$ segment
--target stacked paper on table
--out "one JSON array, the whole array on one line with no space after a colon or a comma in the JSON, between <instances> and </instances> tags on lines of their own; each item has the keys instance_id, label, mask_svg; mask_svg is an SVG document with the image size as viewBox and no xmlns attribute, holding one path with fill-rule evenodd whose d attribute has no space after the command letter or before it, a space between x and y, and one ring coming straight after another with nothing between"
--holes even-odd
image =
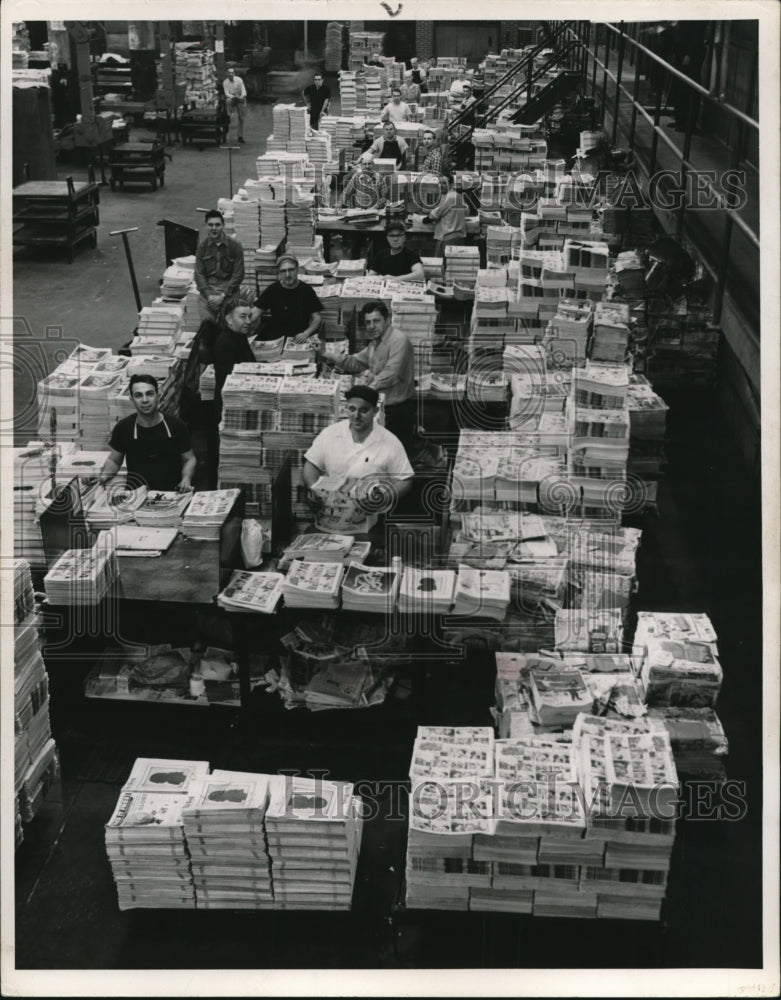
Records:
<instances>
[{"instance_id":1,"label":"stacked paper on table","mask_svg":"<svg viewBox=\"0 0 781 1000\"><path fill-rule=\"evenodd\" d=\"M400 581L399 573L391 567L370 567L353 562L348 565L342 585L342 605L345 610L391 614L396 603Z\"/></svg>"},{"instance_id":2,"label":"stacked paper on table","mask_svg":"<svg viewBox=\"0 0 781 1000\"><path fill-rule=\"evenodd\" d=\"M405 567L399 591L398 606L401 613L449 614L454 598L456 583L456 574L453 570L423 569L412 567Z\"/></svg>"},{"instance_id":3,"label":"stacked paper on table","mask_svg":"<svg viewBox=\"0 0 781 1000\"><path fill-rule=\"evenodd\" d=\"M96 605L107 595L118 575L114 541L110 532L101 530L92 548L66 550L56 561L44 578L44 588L50 603L56 605Z\"/></svg>"},{"instance_id":4,"label":"stacked paper on table","mask_svg":"<svg viewBox=\"0 0 781 1000\"><path fill-rule=\"evenodd\" d=\"M511 598L510 587L511 582L509 573L502 570L476 569L462 563L458 568L458 574L455 591L455 600L452 613L457 616L472 616L487 617L500 621L504 621Z\"/></svg>"},{"instance_id":5,"label":"stacked paper on table","mask_svg":"<svg viewBox=\"0 0 781 1000\"><path fill-rule=\"evenodd\" d=\"M182 523L182 532L188 537L201 540L218 539L220 535L220 529L231 511L240 494L240 489L227 489L223 490L203 491L194 493L184 515Z\"/></svg>"},{"instance_id":6,"label":"stacked paper on table","mask_svg":"<svg viewBox=\"0 0 781 1000\"><path fill-rule=\"evenodd\" d=\"M183 515L191 501L193 495L189 493L182 494L171 491L153 491L149 490L143 504L136 510L135 517L136 523L141 526L156 527L181 527Z\"/></svg>"},{"instance_id":7,"label":"stacked paper on table","mask_svg":"<svg viewBox=\"0 0 781 1000\"><path fill-rule=\"evenodd\" d=\"M217 597L217 602L221 607L268 614L275 612L282 597L282 584L285 578L283 574L272 572L254 572L234 570L226 587Z\"/></svg>"},{"instance_id":8,"label":"stacked paper on table","mask_svg":"<svg viewBox=\"0 0 781 1000\"><path fill-rule=\"evenodd\" d=\"M287 606L332 609L338 608L340 588L344 573L344 568L340 563L324 562L307 562L297 559L292 562L282 586L282 592Z\"/></svg>"}]
</instances>

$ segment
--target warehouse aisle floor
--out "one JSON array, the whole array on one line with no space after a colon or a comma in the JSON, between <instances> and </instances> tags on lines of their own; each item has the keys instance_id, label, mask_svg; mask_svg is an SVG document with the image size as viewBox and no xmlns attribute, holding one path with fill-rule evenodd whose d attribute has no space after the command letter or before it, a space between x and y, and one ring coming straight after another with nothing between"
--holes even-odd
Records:
<instances>
[{"instance_id":1,"label":"warehouse aisle floor","mask_svg":"<svg viewBox=\"0 0 781 1000\"><path fill-rule=\"evenodd\" d=\"M16 966L27 969L409 967L751 967L761 964L761 517L710 395L668 394L670 469L660 495L658 518L648 517L641 553L639 607L707 610L716 625L726 676L718 708L731 742L729 777L747 783L748 812L735 822L686 821L677 839L663 924L558 920L515 916L398 911L394 907L404 863L405 821L393 816L397 783L405 777L416 723L489 724L493 682L488 661L480 658L450 672L434 668L419 702L397 701L364 712L286 713L276 695L259 694L248 718L217 706L204 710L85 701L78 682L90 664L54 666L51 679L53 728L62 759L62 785L51 794L17 854ZM134 758L139 755L204 758L216 766L274 771L283 767L327 769L332 777L367 780L379 814L367 824L351 914L146 911L119 912L103 840L103 828ZM162 217L198 227L197 206L208 207L228 192L226 151L173 146L164 190L102 191L98 250L82 249L70 267L64 257L37 258L26 251L14 254L17 344L30 365L16 374L17 410L63 340L117 348L129 339L137 315L120 239L107 236L110 229L139 226L131 238L142 303L152 301L164 266ZM270 131L271 105L249 105L246 127L247 145L234 155L234 181L253 176L258 137ZM17 432L18 444L35 437L35 413ZM36 360L34 343L43 343L45 358ZM45 337L53 323L62 328L60 336Z\"/></svg>"}]
</instances>

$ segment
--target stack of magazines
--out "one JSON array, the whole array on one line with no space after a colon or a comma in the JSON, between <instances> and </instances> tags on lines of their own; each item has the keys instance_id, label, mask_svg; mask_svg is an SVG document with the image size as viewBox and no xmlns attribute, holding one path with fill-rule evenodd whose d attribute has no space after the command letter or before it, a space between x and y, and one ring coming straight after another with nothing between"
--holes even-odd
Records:
<instances>
[{"instance_id":1,"label":"stack of magazines","mask_svg":"<svg viewBox=\"0 0 781 1000\"><path fill-rule=\"evenodd\" d=\"M712 708L676 707L667 706L649 709L649 716L662 721L669 735L677 771L682 778L705 780L714 780L720 784L726 777L724 762L729 750L728 741L719 717Z\"/></svg>"},{"instance_id":2,"label":"stack of magazines","mask_svg":"<svg viewBox=\"0 0 781 1000\"><path fill-rule=\"evenodd\" d=\"M350 909L363 829L360 798L354 795L353 784L300 777L275 776L271 780L271 796L265 818L268 852L271 858L275 909L313 909L336 910Z\"/></svg>"},{"instance_id":3,"label":"stack of magazines","mask_svg":"<svg viewBox=\"0 0 781 1000\"><path fill-rule=\"evenodd\" d=\"M182 532L188 537L200 540L219 539L221 527L230 513L241 492L236 488L210 491L203 491L193 494L191 501L187 507L182 523Z\"/></svg>"},{"instance_id":4,"label":"stack of magazines","mask_svg":"<svg viewBox=\"0 0 781 1000\"><path fill-rule=\"evenodd\" d=\"M400 573L392 567L370 567L354 562L349 562L342 584L342 605L345 610L391 614L395 608L400 582Z\"/></svg>"},{"instance_id":5,"label":"stack of magazines","mask_svg":"<svg viewBox=\"0 0 781 1000\"><path fill-rule=\"evenodd\" d=\"M307 562L297 559L292 562L282 586L285 603L288 607L334 609L338 608L341 583L345 572L341 563L325 562Z\"/></svg>"},{"instance_id":6,"label":"stack of magazines","mask_svg":"<svg viewBox=\"0 0 781 1000\"><path fill-rule=\"evenodd\" d=\"M91 497L90 503L85 512L85 516L90 527L100 530L112 528L116 525L129 523L134 520L136 513L146 500L147 489L144 485L135 489L124 489L121 484L114 481L109 489L99 488Z\"/></svg>"},{"instance_id":7,"label":"stack of magazines","mask_svg":"<svg viewBox=\"0 0 781 1000\"><path fill-rule=\"evenodd\" d=\"M282 584L285 578L282 573L266 572L252 572L235 569L226 587L217 597L217 603L223 608L270 614L275 612L282 597Z\"/></svg>"},{"instance_id":8,"label":"stack of magazines","mask_svg":"<svg viewBox=\"0 0 781 1000\"><path fill-rule=\"evenodd\" d=\"M453 570L423 569L412 567L405 567L399 592L398 607L401 613L432 615L437 614L448 614L453 603L456 583L456 574Z\"/></svg>"},{"instance_id":9,"label":"stack of magazines","mask_svg":"<svg viewBox=\"0 0 781 1000\"><path fill-rule=\"evenodd\" d=\"M459 565L455 591L455 601L452 611L454 615L487 617L500 621L505 619L510 601L510 574L504 570L476 569L463 564Z\"/></svg>"},{"instance_id":10,"label":"stack of magazines","mask_svg":"<svg viewBox=\"0 0 781 1000\"><path fill-rule=\"evenodd\" d=\"M332 562L343 562L351 551L355 543L354 536L339 534L330 534L313 532L298 535L286 546L278 565L283 568L296 558L306 561Z\"/></svg>"},{"instance_id":11,"label":"stack of magazines","mask_svg":"<svg viewBox=\"0 0 781 1000\"><path fill-rule=\"evenodd\" d=\"M118 575L115 547L111 533L101 530L92 548L66 550L56 561L44 578L44 587L49 603L56 605L96 605L107 595Z\"/></svg>"},{"instance_id":12,"label":"stack of magazines","mask_svg":"<svg viewBox=\"0 0 781 1000\"><path fill-rule=\"evenodd\" d=\"M195 908L195 895L183 824L183 809L191 802L190 789L196 778L208 776L209 766L207 761L162 760L138 758L121 792L114 811L106 825L105 840L108 857L116 883L120 910L141 907L160 908Z\"/></svg>"},{"instance_id":13,"label":"stack of magazines","mask_svg":"<svg viewBox=\"0 0 781 1000\"><path fill-rule=\"evenodd\" d=\"M193 495L189 493L182 494L171 491L156 491L148 491L143 504L135 511L135 521L139 526L154 527L181 527L184 513L191 501Z\"/></svg>"},{"instance_id":14,"label":"stack of magazines","mask_svg":"<svg viewBox=\"0 0 781 1000\"><path fill-rule=\"evenodd\" d=\"M573 725L578 714L591 711L594 700L579 670L573 669L548 667L546 663L545 668L539 667L530 671L530 688L534 713L531 719L544 726L569 728Z\"/></svg>"},{"instance_id":15,"label":"stack of magazines","mask_svg":"<svg viewBox=\"0 0 781 1000\"><path fill-rule=\"evenodd\" d=\"M719 694L723 676L718 657L717 635L708 617L705 613L688 614L684 613L639 611L633 651L644 658L641 677L645 686L647 704L657 706L714 707Z\"/></svg>"},{"instance_id":16,"label":"stack of magazines","mask_svg":"<svg viewBox=\"0 0 781 1000\"><path fill-rule=\"evenodd\" d=\"M194 779L189 788L190 798L181 815L190 858L198 909L219 908L267 909L272 907L273 897L270 862L265 840L264 818L269 796L269 777L262 774L216 770L211 774Z\"/></svg>"}]
</instances>

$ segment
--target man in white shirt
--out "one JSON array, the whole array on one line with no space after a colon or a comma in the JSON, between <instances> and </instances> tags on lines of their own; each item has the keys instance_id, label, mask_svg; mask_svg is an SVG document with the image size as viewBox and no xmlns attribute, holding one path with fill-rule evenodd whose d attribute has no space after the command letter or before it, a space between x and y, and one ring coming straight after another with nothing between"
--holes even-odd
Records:
<instances>
[{"instance_id":1,"label":"man in white shirt","mask_svg":"<svg viewBox=\"0 0 781 1000\"><path fill-rule=\"evenodd\" d=\"M247 99L247 91L243 80L235 74L234 66L228 66L227 75L223 83L223 90L226 100L226 107L228 115L232 117L232 111L236 110L239 143L244 143L243 130Z\"/></svg>"},{"instance_id":2,"label":"man in white shirt","mask_svg":"<svg viewBox=\"0 0 781 1000\"><path fill-rule=\"evenodd\" d=\"M317 498L310 492L322 475L343 480L342 488L359 501L369 501L371 510L379 511L378 496L397 500L405 496L411 487L414 473L401 442L389 431L375 422L379 399L378 391L366 385L355 385L344 394L347 401L348 418L326 427L316 438L304 456L303 480L310 493L310 499L316 506ZM367 517L366 531L371 525L372 517Z\"/></svg>"},{"instance_id":3,"label":"man in white shirt","mask_svg":"<svg viewBox=\"0 0 781 1000\"><path fill-rule=\"evenodd\" d=\"M391 99L386 105L382 112L381 117L382 121L405 122L410 121L412 114L410 106L401 99L401 89L397 86L391 87Z\"/></svg>"}]
</instances>

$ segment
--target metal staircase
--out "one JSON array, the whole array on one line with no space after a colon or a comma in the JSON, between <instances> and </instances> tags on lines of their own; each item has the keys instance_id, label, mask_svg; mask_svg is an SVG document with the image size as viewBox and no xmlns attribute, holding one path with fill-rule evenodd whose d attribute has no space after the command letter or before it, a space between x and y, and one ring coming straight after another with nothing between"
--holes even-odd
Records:
<instances>
[{"instance_id":1,"label":"metal staircase","mask_svg":"<svg viewBox=\"0 0 781 1000\"><path fill-rule=\"evenodd\" d=\"M538 92L534 94L534 85L547 75L553 67L566 65L575 53L577 42L569 31L570 22L544 23L542 27L542 38L524 53L521 59L508 69L496 83L479 97L473 105L452 118L446 127L454 162L458 162L463 149L470 141L474 128L485 127L496 120L502 112L525 97L525 102L512 117L513 122L526 124L536 121L566 95L578 86L579 75L575 70L564 69ZM492 98L511 81L515 83L511 91L492 105ZM535 61L549 49L551 56L535 68Z\"/></svg>"}]
</instances>

